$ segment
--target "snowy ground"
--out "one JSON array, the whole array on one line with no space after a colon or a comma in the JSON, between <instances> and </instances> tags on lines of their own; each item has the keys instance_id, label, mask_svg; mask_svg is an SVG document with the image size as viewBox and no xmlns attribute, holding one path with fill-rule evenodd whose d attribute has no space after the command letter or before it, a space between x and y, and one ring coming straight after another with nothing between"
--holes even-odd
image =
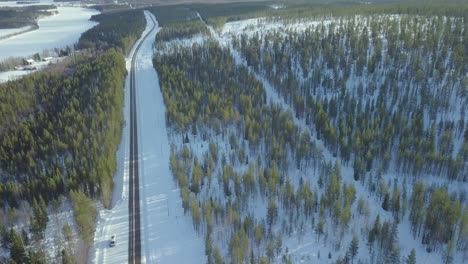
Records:
<instances>
[{"instance_id":1,"label":"snowy ground","mask_svg":"<svg viewBox=\"0 0 468 264\"><path fill-rule=\"evenodd\" d=\"M142 263L205 263L204 248L204 242L202 236L198 236L193 229L191 218L183 213L180 195L169 168L169 159L170 151L165 123L165 108L160 90L158 77L153 67L152 60L154 39L159 27L152 31L144 42L137 56L136 83L140 159L140 182L142 237ZM121 145L118 153L119 157L119 165L115 180L113 207L111 210L101 210L98 219L91 262L96 263L127 263L128 253L128 162L129 135L128 124L124 129ZM129 83L127 79L126 90L125 119L129 118ZM112 248L107 247L111 235L117 235L116 247ZM148 25L143 35L151 28L152 24L149 13L145 12ZM130 59L126 59L128 71L130 66Z\"/></svg>"},{"instance_id":2,"label":"snowy ground","mask_svg":"<svg viewBox=\"0 0 468 264\"><path fill-rule=\"evenodd\" d=\"M38 20L39 29L5 39L0 40L0 61L10 57L23 57L31 55L38 52L40 53L44 50L59 48L63 48L68 45L72 45L77 42L82 33L97 24L88 20L91 16L100 13L96 10L76 7L58 7L57 9L59 13L55 15L44 18Z\"/></svg>"},{"instance_id":3,"label":"snowy ground","mask_svg":"<svg viewBox=\"0 0 468 264\"><path fill-rule=\"evenodd\" d=\"M33 63L32 66L36 67L38 69L33 71L25 70L15 70L3 72L0 72L0 83L6 82L8 81L17 79L23 76L44 68L48 67L50 64L54 64L58 62L65 57L61 58L57 57L49 61L42 61Z\"/></svg>"},{"instance_id":4,"label":"snowy ground","mask_svg":"<svg viewBox=\"0 0 468 264\"><path fill-rule=\"evenodd\" d=\"M343 255L352 238L348 233L342 240L342 248L337 252L333 248L333 244L337 239L334 231L328 228L329 240L318 240L310 223L305 225L288 237L283 237L283 244L287 249L294 263L329 263L328 252L333 252L332 260L336 260L336 256ZM278 22L270 23L260 18L226 23L219 34L210 26L211 35L223 46L229 47L236 64L247 66L246 62L239 52L232 47L231 40L232 35L238 36L244 32L249 36L270 30L289 30L302 31L311 26L327 25L333 22L327 19L320 21L301 21L296 23L284 24ZM348 165L341 164L343 182L355 185L356 191L356 197L366 197L369 204L370 212L370 217L360 216L356 214L350 224L354 233L359 234L372 224L377 214L380 214L381 219L391 221L393 215L382 210L378 198L368 196L368 191L361 183L353 181L353 168ZM409 222L406 215L399 226L400 248L401 256L407 256L413 248L417 251L418 263L441 263L441 252L428 253L418 239L414 239L410 233ZM264 86L267 97L267 101L281 105L283 109L295 112L292 108L262 74L255 73L251 68L250 70ZM314 136L313 141L324 150L324 160L333 163L335 159L323 145L323 143ZM290 171L289 175L293 178L301 176L313 182L316 180L313 170L303 175L298 171ZM357 257L361 259L368 259L368 251L365 245L366 238L361 238L360 248ZM299 119L293 114L293 122L304 131L307 127L304 121ZM383 177L385 181L397 178L395 174L390 172ZM461 263L461 254L456 254L454 263ZM466 188L465 184L458 186L451 186L459 190ZM351 210L356 213L356 202Z\"/></svg>"}]
</instances>

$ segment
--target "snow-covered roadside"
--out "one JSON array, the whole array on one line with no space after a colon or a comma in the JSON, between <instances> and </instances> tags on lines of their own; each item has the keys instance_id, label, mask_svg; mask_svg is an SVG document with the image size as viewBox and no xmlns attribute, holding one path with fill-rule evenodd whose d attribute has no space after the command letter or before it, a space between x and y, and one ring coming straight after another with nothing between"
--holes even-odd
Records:
<instances>
[{"instance_id":1,"label":"snow-covered roadside","mask_svg":"<svg viewBox=\"0 0 468 264\"><path fill-rule=\"evenodd\" d=\"M125 90L124 115L125 125L122 132L122 136L119 148L117 152L117 169L114 178L114 186L112 200L112 209L108 210L103 208L98 213L96 228L93 247L91 248L89 262L94 263L125 263L128 259L128 186L129 176L128 172L129 158L129 116L130 112L129 108L130 104L130 75L126 77ZM132 58L136 48L141 41L140 38L133 47L126 60L126 70L130 72ZM116 246L113 248L109 248L110 239L112 235L116 235ZM142 36L144 36L151 28L151 24L148 22Z\"/></svg>"},{"instance_id":2,"label":"snow-covered roadside","mask_svg":"<svg viewBox=\"0 0 468 264\"><path fill-rule=\"evenodd\" d=\"M179 191L173 179L169 166L169 158L170 152L167 133L165 125L165 108L160 90L158 77L152 63L154 38L160 27L156 27L144 41L137 56L136 67L136 85L140 160L139 167L141 207L142 262L151 263L205 263L203 238L195 233L192 226L191 218L183 213ZM128 190L129 116L129 78L127 78L125 96L125 106L124 110L126 125L123 132L121 144L118 151L118 168L114 180L113 206L111 210L102 209L99 213L94 242L89 261L93 263L126 263L128 258ZM147 25L143 36L151 29L153 15L145 11ZM135 44L127 60L127 70L130 71L131 61L135 48L141 40ZM116 246L112 248L108 247L111 235L116 235Z\"/></svg>"},{"instance_id":3,"label":"snow-covered roadside","mask_svg":"<svg viewBox=\"0 0 468 264\"><path fill-rule=\"evenodd\" d=\"M142 262L151 263L205 263L204 246L203 236L198 236L194 230L190 216L185 215L181 203L180 191L173 179L169 166L170 149L165 119L165 107L159 85L159 80L152 63L153 53L153 43L159 28L150 34L143 44L137 57L136 82L137 105L140 160L139 167L140 182L142 237Z\"/></svg>"}]
</instances>

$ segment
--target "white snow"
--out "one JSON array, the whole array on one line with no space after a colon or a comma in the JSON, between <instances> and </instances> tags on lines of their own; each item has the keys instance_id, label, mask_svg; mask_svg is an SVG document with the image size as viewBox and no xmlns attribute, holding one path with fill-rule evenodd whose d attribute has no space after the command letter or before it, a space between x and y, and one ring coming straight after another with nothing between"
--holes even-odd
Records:
<instances>
[{"instance_id":1,"label":"white snow","mask_svg":"<svg viewBox=\"0 0 468 264\"><path fill-rule=\"evenodd\" d=\"M351 232L347 232L341 241L338 237L335 230L330 230L330 224L326 224L330 238L318 241L310 224L306 224L304 228L294 227L295 233L290 236L284 236L283 244L288 250L294 263L329 263L328 252L332 252L334 261L339 255L343 256L351 239L353 233L360 234L372 224L377 214L380 214L381 220L392 221L392 215L382 210L380 200L373 193L369 198L367 186L353 180L353 169L350 165L341 164L342 177L343 183L352 184L356 187L356 197L366 197L369 204L370 216L365 218L365 225L360 221L364 219L355 213L356 203L352 206L353 218L349 223ZM301 21L297 23L285 24L278 22L269 23L260 18L226 23L219 35L211 26L209 28L213 36L222 46L230 48L231 53L237 65L242 65L246 66L246 62L239 52L232 47L230 36L246 33L249 38L258 32L260 36L269 30L279 30L284 32L288 30L302 31L311 26L316 26L322 23L326 25L334 22L329 20L315 21ZM401 256L407 256L413 248L417 251L419 263L441 263L441 252L427 253L419 238L414 239L410 232L409 222L406 215L399 225L399 244ZM293 108L287 102L277 91L263 75L255 72L251 67L250 71L264 86L268 101L282 106L283 109L294 112ZM332 163L335 159L327 149L323 147L323 143L313 135L313 141L324 150L324 161ZM366 237L361 238L358 259L368 259L368 251L365 245ZM303 119L298 119L293 113L293 121L303 131L308 129ZM398 178L393 167L383 178L385 182ZM305 173L307 179L315 182L317 175L311 169L309 173ZM425 177L428 184L439 182L433 177ZM289 174L293 179L298 177L300 172L291 171ZM451 189L463 189L467 186L463 184L456 187L450 184ZM333 246L337 242L341 242L341 247L337 252ZM455 258L455 263L462 260L458 253ZM404 183L409 188L412 184ZM318 256L319 251L321 256Z\"/></svg>"},{"instance_id":2,"label":"white snow","mask_svg":"<svg viewBox=\"0 0 468 264\"><path fill-rule=\"evenodd\" d=\"M165 108L160 90L158 77L152 63L154 38L160 27L156 27L145 40L137 56L136 81L140 164L139 168L141 207L142 263L205 263L203 236L196 234L192 226L191 218L183 213L179 191L174 182L169 166L169 159L170 151L165 123ZM111 210L100 210L91 259L92 263L126 263L128 258L128 190L129 108L129 78L127 78L126 88L125 115L126 122L118 155L118 170L114 179L115 183L113 207ZM151 28L153 15L145 11L147 26L143 35ZM115 248L109 248L108 244L112 234L117 236ZM134 53L133 49L127 60L127 69L130 69L130 59Z\"/></svg>"},{"instance_id":3,"label":"white snow","mask_svg":"<svg viewBox=\"0 0 468 264\"><path fill-rule=\"evenodd\" d=\"M221 31L221 37L225 38L225 39L229 36L233 35L238 37L242 34L246 34L248 37L252 37L254 34L259 33L265 34L269 31L295 31L300 32L304 31L308 28L313 28L322 25L328 25L334 22L334 19L312 20L303 20L299 22L291 22L287 23L280 21L272 21L264 17L259 18L253 18L249 19L230 22L226 23L223 27Z\"/></svg>"},{"instance_id":4,"label":"white snow","mask_svg":"<svg viewBox=\"0 0 468 264\"><path fill-rule=\"evenodd\" d=\"M204 248L204 239L195 233L189 215L184 215L181 201L180 192L173 179L169 166L170 149L165 122L165 107L159 85L159 80L152 63L153 53L152 47L158 29L152 32L143 44L137 58L137 66L136 79L138 124L140 161L139 165L140 171L141 195L142 221L142 248L143 262L152 263L205 263Z\"/></svg>"},{"instance_id":5,"label":"white snow","mask_svg":"<svg viewBox=\"0 0 468 264\"><path fill-rule=\"evenodd\" d=\"M76 7L61 7L57 7L58 14L43 18L38 20L39 29L29 32L11 37L6 39L0 40L0 61L10 57L23 57L28 56L46 49L63 48L68 45L72 45L77 42L82 33L97 24L88 20L91 16L100 13L96 10Z\"/></svg>"},{"instance_id":6,"label":"white snow","mask_svg":"<svg viewBox=\"0 0 468 264\"><path fill-rule=\"evenodd\" d=\"M43 69L47 67L51 64L57 63L58 62L65 57L61 58L57 57L50 61L42 61L33 63L32 66L36 67L38 69L36 70L31 70L33 71L27 70L13 70L4 72L0 72L0 83L1 83L14 80L20 78L25 75L29 74L38 70Z\"/></svg>"}]
</instances>

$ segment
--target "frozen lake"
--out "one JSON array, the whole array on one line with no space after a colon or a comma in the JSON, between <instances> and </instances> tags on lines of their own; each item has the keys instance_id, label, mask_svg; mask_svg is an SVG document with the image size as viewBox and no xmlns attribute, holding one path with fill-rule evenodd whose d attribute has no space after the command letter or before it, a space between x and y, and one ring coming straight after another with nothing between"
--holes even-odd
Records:
<instances>
[{"instance_id":1,"label":"frozen lake","mask_svg":"<svg viewBox=\"0 0 468 264\"><path fill-rule=\"evenodd\" d=\"M39 29L5 39L0 40L0 61L12 56L15 57L22 57L31 55L38 52L41 53L44 49L62 48L68 45L72 45L77 42L82 33L97 24L88 20L91 16L100 13L96 10L77 7L63 7L59 6L57 9L59 13L55 15L38 20Z\"/></svg>"}]
</instances>

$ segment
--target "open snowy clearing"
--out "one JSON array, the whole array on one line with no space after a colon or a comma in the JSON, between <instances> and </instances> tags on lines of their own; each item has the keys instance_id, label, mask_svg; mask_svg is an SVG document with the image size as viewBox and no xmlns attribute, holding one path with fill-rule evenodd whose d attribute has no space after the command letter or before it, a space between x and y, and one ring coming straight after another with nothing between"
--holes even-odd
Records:
<instances>
[{"instance_id":1,"label":"open snowy clearing","mask_svg":"<svg viewBox=\"0 0 468 264\"><path fill-rule=\"evenodd\" d=\"M1 83L14 80L20 78L25 75L29 74L38 70L43 69L48 67L52 64L58 63L60 61L66 57L56 57L49 61L42 61L33 63L32 66L36 67L38 69L36 70L13 70L4 72L0 72L0 83Z\"/></svg>"},{"instance_id":2,"label":"open snowy clearing","mask_svg":"<svg viewBox=\"0 0 468 264\"><path fill-rule=\"evenodd\" d=\"M156 27L144 41L136 60L136 98L137 102L140 160L139 164L141 208L142 238L142 263L202 263L206 262L204 254L204 240L194 232L190 216L184 214L179 193L169 168L169 159L170 151L165 123L165 108L160 90L158 77L152 63L154 38L160 28ZM129 125L127 121L118 155L118 169L115 179L113 206L112 210L101 210L99 214L94 243L94 247L90 260L94 263L125 263L128 257L128 171ZM127 79L126 87L125 112L125 119L129 121L129 80ZM145 12L147 26L143 36L151 27L151 16L150 12ZM116 235L116 246L112 248L108 247L111 235ZM133 50L127 60L127 71L129 68Z\"/></svg>"}]
</instances>

